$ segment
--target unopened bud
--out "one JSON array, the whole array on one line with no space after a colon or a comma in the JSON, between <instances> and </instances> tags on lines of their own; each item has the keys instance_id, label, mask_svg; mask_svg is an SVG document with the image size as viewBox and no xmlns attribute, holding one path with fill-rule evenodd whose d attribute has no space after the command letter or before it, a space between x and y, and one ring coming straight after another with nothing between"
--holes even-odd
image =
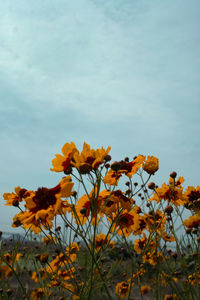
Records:
<instances>
[{"instance_id":1,"label":"unopened bud","mask_svg":"<svg viewBox=\"0 0 200 300\"><path fill-rule=\"evenodd\" d=\"M173 207L170 205L169 205L165 208L165 212L169 215L173 212Z\"/></svg>"},{"instance_id":2,"label":"unopened bud","mask_svg":"<svg viewBox=\"0 0 200 300\"><path fill-rule=\"evenodd\" d=\"M175 179L177 175L177 174L174 170L170 175L171 178Z\"/></svg>"},{"instance_id":3,"label":"unopened bud","mask_svg":"<svg viewBox=\"0 0 200 300\"><path fill-rule=\"evenodd\" d=\"M104 160L107 162L111 160L111 156L107 154L106 156L105 154Z\"/></svg>"},{"instance_id":4,"label":"unopened bud","mask_svg":"<svg viewBox=\"0 0 200 300\"><path fill-rule=\"evenodd\" d=\"M177 258L177 254L178 253L174 252L170 255L175 259Z\"/></svg>"},{"instance_id":5,"label":"unopened bud","mask_svg":"<svg viewBox=\"0 0 200 300\"><path fill-rule=\"evenodd\" d=\"M155 188L155 183L154 182L150 182L148 185L148 188L154 190Z\"/></svg>"},{"instance_id":6,"label":"unopened bud","mask_svg":"<svg viewBox=\"0 0 200 300\"><path fill-rule=\"evenodd\" d=\"M12 204L14 207L18 207L19 205L19 201L16 199L15 198L12 202Z\"/></svg>"}]
</instances>

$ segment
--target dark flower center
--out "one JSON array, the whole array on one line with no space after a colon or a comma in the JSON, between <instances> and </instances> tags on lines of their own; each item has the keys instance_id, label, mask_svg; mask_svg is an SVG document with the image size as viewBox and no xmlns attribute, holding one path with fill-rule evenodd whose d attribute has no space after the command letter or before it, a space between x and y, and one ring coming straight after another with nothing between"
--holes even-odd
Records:
<instances>
[{"instance_id":1,"label":"dark flower center","mask_svg":"<svg viewBox=\"0 0 200 300\"><path fill-rule=\"evenodd\" d=\"M34 211L38 211L44 209L48 209L50 205L54 205L55 204L57 200L56 198L56 194L60 192L60 185L57 185L57 186L51 189L46 188L44 187L38 188L38 190L36 192L34 197L33 198L34 203L35 201L36 206L34 209Z\"/></svg>"}]
</instances>

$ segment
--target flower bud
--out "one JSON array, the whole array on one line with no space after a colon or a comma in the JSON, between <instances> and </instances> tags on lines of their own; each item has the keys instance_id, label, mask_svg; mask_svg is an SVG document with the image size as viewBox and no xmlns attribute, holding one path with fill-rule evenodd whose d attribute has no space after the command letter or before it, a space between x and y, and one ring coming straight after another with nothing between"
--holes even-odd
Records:
<instances>
[{"instance_id":1,"label":"flower bud","mask_svg":"<svg viewBox=\"0 0 200 300\"><path fill-rule=\"evenodd\" d=\"M107 162L111 160L111 156L107 154L106 156L105 154L104 160Z\"/></svg>"},{"instance_id":2,"label":"flower bud","mask_svg":"<svg viewBox=\"0 0 200 300\"><path fill-rule=\"evenodd\" d=\"M177 175L177 174L174 170L170 175L171 178L175 179Z\"/></svg>"},{"instance_id":3,"label":"flower bud","mask_svg":"<svg viewBox=\"0 0 200 300\"><path fill-rule=\"evenodd\" d=\"M171 214L173 211L173 207L170 205L169 205L165 208L165 212L169 215L171 215Z\"/></svg>"},{"instance_id":4,"label":"flower bud","mask_svg":"<svg viewBox=\"0 0 200 300\"><path fill-rule=\"evenodd\" d=\"M12 202L12 204L14 207L18 207L19 205L19 201L16 199L15 198Z\"/></svg>"},{"instance_id":5,"label":"flower bud","mask_svg":"<svg viewBox=\"0 0 200 300\"><path fill-rule=\"evenodd\" d=\"M155 183L154 182L150 182L148 185L148 188L154 190L155 188Z\"/></svg>"},{"instance_id":6,"label":"flower bud","mask_svg":"<svg viewBox=\"0 0 200 300\"><path fill-rule=\"evenodd\" d=\"M178 253L174 252L170 255L175 259L177 259L177 254Z\"/></svg>"}]
</instances>

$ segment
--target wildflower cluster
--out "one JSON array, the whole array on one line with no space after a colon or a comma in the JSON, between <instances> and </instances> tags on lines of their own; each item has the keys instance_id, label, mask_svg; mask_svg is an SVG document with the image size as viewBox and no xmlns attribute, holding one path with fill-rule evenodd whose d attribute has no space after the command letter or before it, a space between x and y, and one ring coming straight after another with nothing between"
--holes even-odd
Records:
<instances>
[{"instance_id":1,"label":"wildflower cluster","mask_svg":"<svg viewBox=\"0 0 200 300\"><path fill-rule=\"evenodd\" d=\"M51 171L61 173L63 177L57 185L51 188L41 187L34 191L19 187L15 188L14 192L3 194L6 205L15 207L19 210L13 219L12 227L22 227L26 231L42 238L39 252L25 257L33 262L30 270L32 281L32 286L29 290L22 287L25 299L44 299L49 296L53 299L93 299L100 295L107 299L134 299L134 295L138 294L143 300L147 293L153 299L200 299L199 285L200 281L199 249L200 239L199 231L200 223L200 186L183 188L184 177L177 177L176 171L170 174L168 183L164 183L159 188L154 182L150 180L159 169L159 159L153 156L135 155L132 160L128 158L113 162L110 153L110 148L91 149L90 145L84 143L80 152L73 142L64 144L61 150L61 154L56 154L52 162ZM3 241L1 247L0 272L1 278L15 275L20 283L15 266L19 258L23 259L24 254L10 254L3 251ZM57 226L58 219L63 221L63 227ZM183 211L187 211L187 218L184 217ZM178 234L179 227L183 232ZM126 265L125 257L129 263Z\"/></svg>"}]
</instances>

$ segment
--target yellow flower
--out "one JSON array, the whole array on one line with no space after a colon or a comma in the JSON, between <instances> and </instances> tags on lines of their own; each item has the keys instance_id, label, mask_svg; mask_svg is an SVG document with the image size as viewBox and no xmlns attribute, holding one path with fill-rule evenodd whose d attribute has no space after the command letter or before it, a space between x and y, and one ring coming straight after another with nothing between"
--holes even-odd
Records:
<instances>
[{"instance_id":1,"label":"yellow flower","mask_svg":"<svg viewBox=\"0 0 200 300\"><path fill-rule=\"evenodd\" d=\"M172 204L173 204L176 206L184 205L186 197L183 193L183 189L182 184L184 182L184 178L183 177L179 177L177 181L175 181L171 178L169 179L169 183L168 185L164 183L163 183L161 188L158 188L156 189L154 195L148 200L151 201L156 200L157 204L158 203L163 199L166 200Z\"/></svg>"},{"instance_id":2,"label":"yellow flower","mask_svg":"<svg viewBox=\"0 0 200 300\"><path fill-rule=\"evenodd\" d=\"M169 242L174 242L175 240L174 236L167 234L167 232L161 232L160 235L164 241Z\"/></svg>"},{"instance_id":3,"label":"yellow flower","mask_svg":"<svg viewBox=\"0 0 200 300\"><path fill-rule=\"evenodd\" d=\"M104 247L108 246L112 248L114 247L114 242L112 241L110 241L110 235L106 236L106 234L101 233L95 236L95 250L98 251L101 249L106 248Z\"/></svg>"},{"instance_id":4,"label":"yellow flower","mask_svg":"<svg viewBox=\"0 0 200 300\"><path fill-rule=\"evenodd\" d=\"M108 147L106 150L102 147L101 149L90 149L90 145L89 145L85 142L84 141L83 149L81 153L79 154L77 151L74 155L74 162L72 162L73 166L74 166L78 169L81 174L86 174L90 172L91 170L96 169L104 162L104 159L108 154L111 148L112 147Z\"/></svg>"},{"instance_id":5,"label":"yellow flower","mask_svg":"<svg viewBox=\"0 0 200 300\"><path fill-rule=\"evenodd\" d=\"M66 256L69 257L69 261L72 262L74 262L76 260L77 256L77 254L76 254L80 249L77 243L71 243L70 245L66 247Z\"/></svg>"},{"instance_id":6,"label":"yellow flower","mask_svg":"<svg viewBox=\"0 0 200 300\"><path fill-rule=\"evenodd\" d=\"M148 156L147 160L143 163L143 167L142 165L144 172L145 170L148 174L152 175L158 170L159 166L159 162L158 158L157 158L153 156Z\"/></svg>"},{"instance_id":7,"label":"yellow flower","mask_svg":"<svg viewBox=\"0 0 200 300\"><path fill-rule=\"evenodd\" d=\"M30 192L23 188L22 189L18 186L16 187L15 188L15 193L5 193L3 194L4 200L8 201L6 203L7 206L18 206L19 202L22 202L24 198L27 198L25 197L29 196Z\"/></svg>"},{"instance_id":8,"label":"yellow flower","mask_svg":"<svg viewBox=\"0 0 200 300\"><path fill-rule=\"evenodd\" d=\"M55 215L62 213L61 212L65 212L70 209L70 203L69 205L65 199L64 201L60 198L66 198L70 196L73 185L70 176L63 178L58 185L52 188L47 188L43 187L34 192L32 191L29 196L25 198L25 202L26 202L25 206L28 211L21 212L14 217L13 227L20 226L17 224L22 224L25 229L29 229L29 228L37 234L41 231L41 225L46 229L52 228L52 221Z\"/></svg>"},{"instance_id":9,"label":"yellow flower","mask_svg":"<svg viewBox=\"0 0 200 300\"><path fill-rule=\"evenodd\" d=\"M195 214L194 216L191 216L187 219L183 221L183 223L186 227L190 228L194 228L192 227L196 228L200 226L200 215Z\"/></svg>"},{"instance_id":10,"label":"yellow flower","mask_svg":"<svg viewBox=\"0 0 200 300\"><path fill-rule=\"evenodd\" d=\"M185 205L186 208L191 209L197 213L200 212L200 186L197 186L196 188L192 186L188 186L188 187L184 194L185 198L186 198Z\"/></svg>"},{"instance_id":11,"label":"yellow flower","mask_svg":"<svg viewBox=\"0 0 200 300\"><path fill-rule=\"evenodd\" d=\"M144 295L150 292L151 291L151 287L148 285L143 285L142 287L141 285L140 291L142 295Z\"/></svg>"},{"instance_id":12,"label":"yellow flower","mask_svg":"<svg viewBox=\"0 0 200 300\"><path fill-rule=\"evenodd\" d=\"M117 187L120 177L124 174L130 178L138 171L142 164L145 158L144 156L140 155L138 155L134 160L130 162L124 161L117 162L117 171L112 169L112 164L110 169L104 178L103 182L106 184L112 185L116 185Z\"/></svg>"},{"instance_id":13,"label":"yellow flower","mask_svg":"<svg viewBox=\"0 0 200 300\"><path fill-rule=\"evenodd\" d=\"M163 214L162 211L157 209L156 212L152 211L151 211L147 214L145 213L146 220L148 229L149 232L158 231L163 232L164 230L164 225L166 222L166 215Z\"/></svg>"},{"instance_id":14,"label":"yellow flower","mask_svg":"<svg viewBox=\"0 0 200 300\"><path fill-rule=\"evenodd\" d=\"M115 291L117 295L119 295L120 298L123 299L128 296L130 285L130 284L124 281L119 283L116 286L116 287Z\"/></svg>"},{"instance_id":15,"label":"yellow flower","mask_svg":"<svg viewBox=\"0 0 200 300\"><path fill-rule=\"evenodd\" d=\"M44 296L45 298L50 296L51 295L51 291L49 289L45 288L36 288L36 290L35 288L31 294L31 299L35 300L39 300L43 298Z\"/></svg>"},{"instance_id":16,"label":"yellow flower","mask_svg":"<svg viewBox=\"0 0 200 300\"><path fill-rule=\"evenodd\" d=\"M137 230L139 230L140 226L140 218L139 214L136 213L134 209L133 209L130 211L124 210L124 211L118 214L114 213L113 216L108 219L110 223L115 219L115 225L113 226L112 227L111 231L113 231L117 232L118 235L123 235L126 237L128 237L131 233L136 234Z\"/></svg>"},{"instance_id":17,"label":"yellow flower","mask_svg":"<svg viewBox=\"0 0 200 300\"><path fill-rule=\"evenodd\" d=\"M180 298L175 294L166 294L164 298L164 300L179 300Z\"/></svg>"},{"instance_id":18,"label":"yellow flower","mask_svg":"<svg viewBox=\"0 0 200 300\"><path fill-rule=\"evenodd\" d=\"M72 163L74 156L74 154L78 152L78 151L75 144L72 141L71 143L67 143L63 146L61 150L63 154L64 155L58 154L54 155L56 156L52 161L53 168L49 169L52 171L56 172L60 172L65 171L67 175L68 174L71 172L73 166Z\"/></svg>"},{"instance_id":19,"label":"yellow flower","mask_svg":"<svg viewBox=\"0 0 200 300\"><path fill-rule=\"evenodd\" d=\"M96 187L92 189L89 195L85 194L80 198L75 206L75 211L77 212L72 211L72 214L74 218L76 223L80 223L79 222L83 225L87 221L90 216L92 224L95 220L95 216L96 218L99 212L100 215L100 201L102 201L98 198L97 200L97 194L96 196L97 190L97 186L94 186Z\"/></svg>"}]
</instances>

